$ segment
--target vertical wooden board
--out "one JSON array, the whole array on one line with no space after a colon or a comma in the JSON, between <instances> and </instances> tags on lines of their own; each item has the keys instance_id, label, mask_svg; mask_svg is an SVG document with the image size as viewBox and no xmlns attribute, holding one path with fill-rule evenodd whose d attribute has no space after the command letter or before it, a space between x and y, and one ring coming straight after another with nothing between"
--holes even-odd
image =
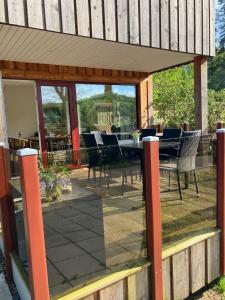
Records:
<instances>
[{"instance_id":1,"label":"vertical wooden board","mask_svg":"<svg viewBox=\"0 0 225 300\"><path fill-rule=\"evenodd\" d=\"M115 4L115 0L104 0L104 4L105 22L105 38L108 40L116 41L116 22L115 13L116 9Z\"/></svg>"},{"instance_id":2,"label":"vertical wooden board","mask_svg":"<svg viewBox=\"0 0 225 300\"><path fill-rule=\"evenodd\" d=\"M96 300L96 298L97 298L95 294L92 294L86 297L81 299L82 300Z\"/></svg>"},{"instance_id":3,"label":"vertical wooden board","mask_svg":"<svg viewBox=\"0 0 225 300\"><path fill-rule=\"evenodd\" d=\"M129 16L130 20L129 25L130 23L130 43L133 44L139 44L139 9L138 0L130 0L129 3Z\"/></svg>"},{"instance_id":4,"label":"vertical wooden board","mask_svg":"<svg viewBox=\"0 0 225 300\"><path fill-rule=\"evenodd\" d=\"M137 290L136 281L136 275L134 274L127 277L127 296L128 300L133 300L137 299L137 295L136 288Z\"/></svg>"},{"instance_id":5,"label":"vertical wooden board","mask_svg":"<svg viewBox=\"0 0 225 300\"><path fill-rule=\"evenodd\" d=\"M186 52L187 48L187 42L186 44L187 38L187 34L186 30L187 26L186 20L187 16L186 3L187 0L178 0L179 12L179 38L179 51Z\"/></svg>"},{"instance_id":6,"label":"vertical wooden board","mask_svg":"<svg viewBox=\"0 0 225 300\"><path fill-rule=\"evenodd\" d=\"M210 55L214 56L215 54L215 0L210 0Z\"/></svg>"},{"instance_id":7,"label":"vertical wooden board","mask_svg":"<svg viewBox=\"0 0 225 300\"><path fill-rule=\"evenodd\" d=\"M146 268L141 271L135 274L136 278L136 299L147 300L149 299L149 284L150 286L149 277L149 268Z\"/></svg>"},{"instance_id":8,"label":"vertical wooden board","mask_svg":"<svg viewBox=\"0 0 225 300\"><path fill-rule=\"evenodd\" d=\"M76 7L77 23L77 27L78 35L85 36L90 36L90 26L89 11L89 7L88 0L76 0Z\"/></svg>"},{"instance_id":9,"label":"vertical wooden board","mask_svg":"<svg viewBox=\"0 0 225 300\"><path fill-rule=\"evenodd\" d=\"M75 34L75 19L74 4L74 0L61 0L61 4L62 20L62 29L64 33Z\"/></svg>"},{"instance_id":10,"label":"vertical wooden board","mask_svg":"<svg viewBox=\"0 0 225 300\"><path fill-rule=\"evenodd\" d=\"M172 299L171 298L171 287L170 268L170 258L168 258L163 261L163 299L168 300Z\"/></svg>"},{"instance_id":11,"label":"vertical wooden board","mask_svg":"<svg viewBox=\"0 0 225 300\"><path fill-rule=\"evenodd\" d=\"M203 54L205 55L209 55L209 0L203 0Z\"/></svg>"},{"instance_id":12,"label":"vertical wooden board","mask_svg":"<svg viewBox=\"0 0 225 300\"><path fill-rule=\"evenodd\" d=\"M203 241L191 247L190 252L191 250L191 259L190 263L191 267L191 293L195 292L204 286L205 286L205 265L206 261L205 254L205 241Z\"/></svg>"},{"instance_id":13,"label":"vertical wooden board","mask_svg":"<svg viewBox=\"0 0 225 300\"><path fill-rule=\"evenodd\" d=\"M187 0L187 52L190 53L194 53L194 43L195 39L194 30L194 0Z\"/></svg>"},{"instance_id":14,"label":"vertical wooden board","mask_svg":"<svg viewBox=\"0 0 225 300\"><path fill-rule=\"evenodd\" d=\"M24 26L25 24L24 7L24 1L22 0L8 0L8 8L9 24L12 24Z\"/></svg>"},{"instance_id":15,"label":"vertical wooden board","mask_svg":"<svg viewBox=\"0 0 225 300\"><path fill-rule=\"evenodd\" d=\"M178 0L170 0L170 46L171 50L178 50Z\"/></svg>"},{"instance_id":16,"label":"vertical wooden board","mask_svg":"<svg viewBox=\"0 0 225 300\"><path fill-rule=\"evenodd\" d=\"M202 20L202 1L196 1L195 4L195 14L197 17L195 23L195 52L198 54L202 54Z\"/></svg>"},{"instance_id":17,"label":"vertical wooden board","mask_svg":"<svg viewBox=\"0 0 225 300\"><path fill-rule=\"evenodd\" d=\"M173 280L172 278L173 286L173 296L175 300L185 299L185 298L189 296L189 264L188 249L185 250L172 256L172 266L173 270L172 272Z\"/></svg>"},{"instance_id":18,"label":"vertical wooden board","mask_svg":"<svg viewBox=\"0 0 225 300\"><path fill-rule=\"evenodd\" d=\"M0 0L0 22L6 23L4 22L6 22L5 13L5 9L4 0Z\"/></svg>"},{"instance_id":19,"label":"vertical wooden board","mask_svg":"<svg viewBox=\"0 0 225 300\"><path fill-rule=\"evenodd\" d=\"M166 0L161 2L161 47L165 49L169 49L170 44L169 37L169 30L170 26L169 21L169 0Z\"/></svg>"},{"instance_id":20,"label":"vertical wooden board","mask_svg":"<svg viewBox=\"0 0 225 300\"><path fill-rule=\"evenodd\" d=\"M211 282L220 276L220 233L218 233L218 234L211 238L207 240L207 283L209 283Z\"/></svg>"},{"instance_id":21,"label":"vertical wooden board","mask_svg":"<svg viewBox=\"0 0 225 300\"><path fill-rule=\"evenodd\" d=\"M103 12L102 1L100 0L91 0L91 15L92 33L92 37L102 39L103 37Z\"/></svg>"},{"instance_id":22,"label":"vertical wooden board","mask_svg":"<svg viewBox=\"0 0 225 300\"><path fill-rule=\"evenodd\" d=\"M27 0L27 6L28 22L28 26L34 28L42 29L44 28L43 24L44 24L43 20L42 7L42 1L40 0Z\"/></svg>"},{"instance_id":23,"label":"vertical wooden board","mask_svg":"<svg viewBox=\"0 0 225 300\"><path fill-rule=\"evenodd\" d=\"M45 4L45 12L46 24L46 28L47 30L59 32L60 30L60 14L61 12L59 10L58 0L49 0L44 2Z\"/></svg>"},{"instance_id":24,"label":"vertical wooden board","mask_svg":"<svg viewBox=\"0 0 225 300\"><path fill-rule=\"evenodd\" d=\"M126 299L126 293L125 284L124 280L121 280L116 283L99 291L99 300L122 300Z\"/></svg>"},{"instance_id":25,"label":"vertical wooden board","mask_svg":"<svg viewBox=\"0 0 225 300\"><path fill-rule=\"evenodd\" d=\"M117 11L118 17L117 15L118 27L118 41L121 42L128 43L128 12L127 1L123 0L117 0Z\"/></svg>"},{"instance_id":26,"label":"vertical wooden board","mask_svg":"<svg viewBox=\"0 0 225 300\"><path fill-rule=\"evenodd\" d=\"M149 0L144 0L140 1L140 31L141 41L141 45L145 46L149 46L150 44L150 17L149 10L150 12Z\"/></svg>"},{"instance_id":27,"label":"vertical wooden board","mask_svg":"<svg viewBox=\"0 0 225 300\"><path fill-rule=\"evenodd\" d=\"M159 0L151 0L151 46L154 47L159 48L160 46L160 22L159 5Z\"/></svg>"}]
</instances>

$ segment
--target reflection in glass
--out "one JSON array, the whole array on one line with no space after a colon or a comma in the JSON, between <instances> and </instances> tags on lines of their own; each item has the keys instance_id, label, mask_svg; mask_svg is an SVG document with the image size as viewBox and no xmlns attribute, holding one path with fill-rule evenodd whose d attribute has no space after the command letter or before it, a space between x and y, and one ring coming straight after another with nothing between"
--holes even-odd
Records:
<instances>
[{"instance_id":1,"label":"reflection in glass","mask_svg":"<svg viewBox=\"0 0 225 300\"><path fill-rule=\"evenodd\" d=\"M68 91L67 87L59 86L41 86L42 103L44 119L44 123L45 137L48 151L55 151L69 149L71 148L71 130L69 108L68 95Z\"/></svg>"},{"instance_id":2,"label":"reflection in glass","mask_svg":"<svg viewBox=\"0 0 225 300\"><path fill-rule=\"evenodd\" d=\"M136 127L136 91L135 86L125 85L116 85L76 84L76 91L78 107L78 118L79 120L80 132L100 131L113 132L119 132L128 133Z\"/></svg>"}]
</instances>

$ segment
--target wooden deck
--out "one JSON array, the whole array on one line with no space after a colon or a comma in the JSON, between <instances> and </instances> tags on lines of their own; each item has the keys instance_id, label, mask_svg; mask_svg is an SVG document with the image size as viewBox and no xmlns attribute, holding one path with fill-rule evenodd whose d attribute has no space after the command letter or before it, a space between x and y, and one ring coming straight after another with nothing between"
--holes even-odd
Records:
<instances>
[{"instance_id":1,"label":"wooden deck","mask_svg":"<svg viewBox=\"0 0 225 300\"><path fill-rule=\"evenodd\" d=\"M43 209L50 289L52 296L75 287L80 287L89 282L117 270L133 267L142 264L146 259L145 203L143 199L142 186L139 176L133 178L132 184L128 175L128 182L124 189L123 196L120 173L115 169L108 192L105 180L100 183L98 179L87 179L87 169L73 171L71 178L73 188L72 193L65 194L63 201L50 204L43 204ZM215 182L215 170L211 168L198 170L200 197L196 196L194 187L190 177L190 185L188 190L183 190L184 204L180 203L176 180L172 175L171 188L169 191L167 175L161 177L161 197L163 245L164 249L171 247L180 242L199 234L203 231L215 227L215 205L216 201ZM26 257L23 239L22 217L21 210L18 214L18 224L20 224L20 249L25 261Z\"/></svg>"}]
</instances>

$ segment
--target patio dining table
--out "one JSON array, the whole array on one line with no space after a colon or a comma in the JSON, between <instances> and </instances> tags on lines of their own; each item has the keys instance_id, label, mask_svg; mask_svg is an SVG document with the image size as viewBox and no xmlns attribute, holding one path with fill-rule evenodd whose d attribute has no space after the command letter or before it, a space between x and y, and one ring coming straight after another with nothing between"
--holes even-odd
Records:
<instances>
[{"instance_id":1,"label":"patio dining table","mask_svg":"<svg viewBox=\"0 0 225 300\"><path fill-rule=\"evenodd\" d=\"M119 143L120 147L124 148L137 150L142 151L143 149L143 142L135 143L134 144L132 139L126 139L128 140L123 140L119 141ZM159 148L160 150L165 149L175 148L179 146L180 145L180 141L177 139L173 139L175 140L159 140Z\"/></svg>"}]
</instances>

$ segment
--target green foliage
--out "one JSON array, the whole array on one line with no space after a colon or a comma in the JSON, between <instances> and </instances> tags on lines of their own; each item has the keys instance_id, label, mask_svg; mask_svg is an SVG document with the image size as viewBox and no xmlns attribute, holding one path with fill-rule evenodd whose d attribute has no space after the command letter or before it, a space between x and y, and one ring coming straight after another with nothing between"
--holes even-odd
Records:
<instances>
[{"instance_id":1,"label":"green foliage","mask_svg":"<svg viewBox=\"0 0 225 300\"><path fill-rule=\"evenodd\" d=\"M194 90L193 69L193 65L188 65L190 66L181 67L169 70L155 74L153 78L154 88L154 100L153 104L154 108L154 119L155 123L160 122L163 126L172 127L172 126L179 127L186 121L190 123L193 127L194 123Z\"/></svg>"},{"instance_id":2,"label":"green foliage","mask_svg":"<svg viewBox=\"0 0 225 300\"><path fill-rule=\"evenodd\" d=\"M225 295L225 276L224 276L220 278L218 283L216 287L217 290L220 294Z\"/></svg>"},{"instance_id":3,"label":"green foliage","mask_svg":"<svg viewBox=\"0 0 225 300\"><path fill-rule=\"evenodd\" d=\"M217 91L225 88L225 51L221 51L216 53L218 54L213 58L209 60L208 71L208 83L209 89L215 90Z\"/></svg>"},{"instance_id":4,"label":"green foliage","mask_svg":"<svg viewBox=\"0 0 225 300\"><path fill-rule=\"evenodd\" d=\"M225 122L225 89L219 91L209 90L208 93L208 108L209 112L208 116L209 124L209 130L211 131L215 130L215 125L218 121L222 121Z\"/></svg>"},{"instance_id":5,"label":"green foliage","mask_svg":"<svg viewBox=\"0 0 225 300\"><path fill-rule=\"evenodd\" d=\"M103 104L111 103L113 111L112 110L113 116L113 124L117 126L125 126L129 128L133 129L135 125L134 122L136 119L136 105L134 97L129 97L124 95L110 94L109 95L105 94L101 94L84 99L78 102L79 112L79 117L81 124L81 128L92 130L95 129L93 126L98 123L98 118L97 113L98 109L98 105Z\"/></svg>"},{"instance_id":6,"label":"green foliage","mask_svg":"<svg viewBox=\"0 0 225 300\"><path fill-rule=\"evenodd\" d=\"M190 66L180 67L155 74L153 78L154 86L154 99L153 103L154 109L154 122L163 124L166 127L181 127L184 122L188 122L193 129L195 126L195 120L194 85L193 65L188 65ZM221 90L214 90L212 89L208 91L208 109L209 131L215 131L215 122L221 121L225 122L225 88ZM222 77L225 86L225 76ZM225 63L224 65L224 71L225 69Z\"/></svg>"}]
</instances>

